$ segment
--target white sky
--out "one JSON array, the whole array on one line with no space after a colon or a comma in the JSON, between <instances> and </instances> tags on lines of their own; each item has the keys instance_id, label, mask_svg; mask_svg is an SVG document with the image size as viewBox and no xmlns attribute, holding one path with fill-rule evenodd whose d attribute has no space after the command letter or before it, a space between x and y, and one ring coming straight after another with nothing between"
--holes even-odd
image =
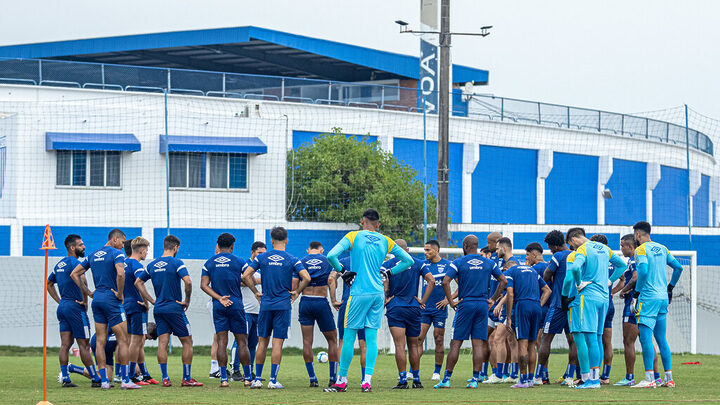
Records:
<instances>
[{"instance_id":1,"label":"white sky","mask_svg":"<svg viewBox=\"0 0 720 405\"><path fill-rule=\"evenodd\" d=\"M451 0L451 29L459 31L476 31L481 25L493 25L492 34L486 38L454 37L452 51L454 63L490 70L490 85L475 90L498 95L630 113L674 107L686 103L693 109L720 119L720 85L716 77L720 60L720 1L704 0L583 0ZM144 0L103 1L83 0L4 2L0 16L0 45L182 30L251 25L406 54L419 55L419 39L409 34L400 35L394 20L402 19L419 29L420 0L308 0L304 1L282 0L176 0L172 1Z\"/></svg>"}]
</instances>

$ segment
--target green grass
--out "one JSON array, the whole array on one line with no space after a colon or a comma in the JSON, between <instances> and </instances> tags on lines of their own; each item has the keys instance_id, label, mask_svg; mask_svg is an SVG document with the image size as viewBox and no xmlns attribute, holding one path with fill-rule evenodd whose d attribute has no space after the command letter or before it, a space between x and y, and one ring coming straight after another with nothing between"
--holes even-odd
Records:
<instances>
[{"instance_id":1,"label":"green grass","mask_svg":"<svg viewBox=\"0 0 720 405\"><path fill-rule=\"evenodd\" d=\"M433 365L432 353L424 355L422 363L424 390L392 391L397 375L393 356L380 354L373 379L373 394L362 394L359 389L360 371L356 359L349 372L351 382L350 391L346 393L323 393L321 388L307 388L308 382L302 357L293 350L283 358L279 379L287 388L281 391L249 390L240 383L232 383L230 388L222 389L218 387L219 381L207 378L210 358L206 355L195 355L193 373L206 387L194 388L179 388L181 376L180 357L176 354L169 358L170 377L176 386L169 388L154 386L135 391L125 391L115 388L107 392L89 388L89 381L77 375L71 377L81 387L63 390L56 381L59 370L55 349L48 357L48 400L54 404L78 403L89 404L137 403L150 404L289 403L358 403L362 402L385 403L470 403L485 401L502 403L513 402L545 403L610 402L614 403L681 402L720 402L720 388L711 382L720 372L720 357L704 355L674 355L674 378L678 387L674 389L635 390L625 387L604 386L601 390L583 391L570 389L555 384L526 390L511 390L508 385L483 385L476 390L465 390L465 379L471 375L471 359L468 353L462 353L449 390L433 390L430 378ZM23 349L0 347L0 403L35 404L42 399L42 358L36 349ZM564 368L565 354L553 354L550 359L551 378L557 378ZM615 354L611 382L624 378L624 363L622 354ZM316 363L316 372L321 382L327 381L328 365ZM153 358L148 356L150 371L159 380L159 370ZM689 361L701 361L702 365L680 365ZM637 358L636 371L641 371L641 359ZM71 357L71 362L79 363L79 359ZM266 378L269 373L269 365L264 373Z\"/></svg>"}]
</instances>

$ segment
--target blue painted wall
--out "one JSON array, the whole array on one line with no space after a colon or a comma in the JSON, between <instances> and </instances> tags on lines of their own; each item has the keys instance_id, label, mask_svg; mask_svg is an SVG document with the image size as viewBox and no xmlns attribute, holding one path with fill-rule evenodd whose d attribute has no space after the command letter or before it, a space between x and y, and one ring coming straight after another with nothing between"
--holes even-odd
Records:
<instances>
[{"instance_id":1,"label":"blue painted wall","mask_svg":"<svg viewBox=\"0 0 720 405\"><path fill-rule=\"evenodd\" d=\"M701 175L701 185L693 198L693 226L700 226L705 227L710 225L709 198L710 178L709 176Z\"/></svg>"},{"instance_id":2,"label":"blue painted wall","mask_svg":"<svg viewBox=\"0 0 720 405\"><path fill-rule=\"evenodd\" d=\"M698 265L720 265L720 251L717 247L720 246L720 235L693 235L692 240L692 248L689 243L689 239L687 235L668 235L652 234L652 240L665 245L671 250L694 250L698 252ZM680 261L684 265L690 262L685 261Z\"/></svg>"},{"instance_id":3,"label":"blue painted wall","mask_svg":"<svg viewBox=\"0 0 720 405\"><path fill-rule=\"evenodd\" d=\"M537 223L535 196L537 192L537 150L510 148L480 145L479 161L472 175L472 223Z\"/></svg>"},{"instance_id":4,"label":"blue painted wall","mask_svg":"<svg viewBox=\"0 0 720 405\"><path fill-rule=\"evenodd\" d=\"M514 232L513 235L513 249L524 249L529 244L533 242L539 242L543 247L543 249L548 249L544 241L545 236L547 232Z\"/></svg>"},{"instance_id":5,"label":"blue painted wall","mask_svg":"<svg viewBox=\"0 0 720 405\"><path fill-rule=\"evenodd\" d=\"M64 239L70 234L76 234L80 235L86 247L86 255L100 248L106 244L108 239L108 234L114 227L97 227L57 226L51 228L57 250L49 250L49 256L55 256L64 257L67 253L64 247ZM43 256L44 252L39 249L42 243L45 229L45 226L23 226L23 256ZM141 235L141 228L124 227L120 227L128 239L137 237Z\"/></svg>"},{"instance_id":6,"label":"blue painted wall","mask_svg":"<svg viewBox=\"0 0 720 405\"><path fill-rule=\"evenodd\" d=\"M298 130L294 130L292 134L293 138L292 143L293 149L297 149L304 144L309 144L313 143L313 138L318 135L328 133L332 131L323 132L303 131ZM370 142L374 142L377 140L377 136L370 136L358 135L346 134L347 137L352 137L357 140L361 140L365 138Z\"/></svg>"},{"instance_id":7,"label":"blue painted wall","mask_svg":"<svg viewBox=\"0 0 720 405\"><path fill-rule=\"evenodd\" d=\"M250 256L250 247L254 241L254 231L251 229L223 229L179 228L171 228L171 234L179 238L181 242L180 248L176 257L180 259L207 259L213 256L217 241L217 237L222 233L227 232L232 234L236 238L234 254L246 259ZM155 258L161 257L163 253L163 241L167 234L167 228L155 228L153 234L153 250Z\"/></svg>"},{"instance_id":8,"label":"blue painted wall","mask_svg":"<svg viewBox=\"0 0 720 405\"><path fill-rule=\"evenodd\" d=\"M451 222L456 223L462 222L462 182L463 160L463 144L457 143L450 143L449 148L449 211ZM394 138L393 151L398 160L418 171L417 179L423 182L423 141L410 139L398 138ZM438 146L436 141L427 141L427 176L431 192L437 196L436 184L437 180Z\"/></svg>"},{"instance_id":9,"label":"blue painted wall","mask_svg":"<svg viewBox=\"0 0 720 405\"><path fill-rule=\"evenodd\" d=\"M613 173L606 187L611 191L613 198L605 200L605 223L615 225L630 225L642 220L646 219L646 202L645 193L647 181L647 171L645 163L618 159L613 159Z\"/></svg>"},{"instance_id":10,"label":"blue painted wall","mask_svg":"<svg viewBox=\"0 0 720 405\"><path fill-rule=\"evenodd\" d=\"M555 152L553 156L553 168L546 180L545 201L545 222L549 224L597 224L597 195L598 157Z\"/></svg>"},{"instance_id":11,"label":"blue painted wall","mask_svg":"<svg viewBox=\"0 0 720 405\"><path fill-rule=\"evenodd\" d=\"M661 178L657 186L653 191L653 225L666 226L687 226L687 213L688 203L687 199L688 185L687 170L665 166L661 166Z\"/></svg>"},{"instance_id":12,"label":"blue painted wall","mask_svg":"<svg viewBox=\"0 0 720 405\"><path fill-rule=\"evenodd\" d=\"M0 256L6 256L10 255L11 245L11 228L8 224L7 226L0 226ZM42 238L38 245L39 247L42 242Z\"/></svg>"},{"instance_id":13,"label":"blue painted wall","mask_svg":"<svg viewBox=\"0 0 720 405\"><path fill-rule=\"evenodd\" d=\"M324 249L324 253L327 254L349 231L328 230L288 229L288 243L285 250L299 259L306 255L310 242L314 241L318 241L322 243ZM270 250L272 248L271 243L270 230L266 230L265 242Z\"/></svg>"}]
</instances>

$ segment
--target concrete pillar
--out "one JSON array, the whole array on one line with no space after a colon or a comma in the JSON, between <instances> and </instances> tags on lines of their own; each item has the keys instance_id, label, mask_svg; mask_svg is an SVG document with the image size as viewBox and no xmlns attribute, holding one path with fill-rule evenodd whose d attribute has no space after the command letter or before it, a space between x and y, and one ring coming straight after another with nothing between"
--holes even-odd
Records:
<instances>
[{"instance_id":1,"label":"concrete pillar","mask_svg":"<svg viewBox=\"0 0 720 405\"><path fill-rule=\"evenodd\" d=\"M472 176L480 159L479 145L475 143L464 143L463 148L463 166L462 189L462 223L472 223Z\"/></svg>"},{"instance_id":2,"label":"concrete pillar","mask_svg":"<svg viewBox=\"0 0 720 405\"><path fill-rule=\"evenodd\" d=\"M380 144L381 148L385 151L389 153L393 153L394 136L390 135L385 135L377 137Z\"/></svg>"},{"instance_id":3,"label":"concrete pillar","mask_svg":"<svg viewBox=\"0 0 720 405\"><path fill-rule=\"evenodd\" d=\"M697 170L690 170L689 187L689 195L690 193L689 202L689 213L690 211L689 221L691 226L695 225L693 220L694 214L694 209L693 205L694 197L701 185L701 173Z\"/></svg>"},{"instance_id":4,"label":"concrete pillar","mask_svg":"<svg viewBox=\"0 0 720 405\"><path fill-rule=\"evenodd\" d=\"M716 210L720 208L720 176L713 176L710 180L710 188L709 192L710 196L709 200L710 202L710 218L711 226L720 226L720 219L718 214ZM711 217L715 211L716 218Z\"/></svg>"},{"instance_id":5,"label":"concrete pillar","mask_svg":"<svg viewBox=\"0 0 720 405\"><path fill-rule=\"evenodd\" d=\"M265 237L266 229L264 228L254 228L254 241L261 241L265 242Z\"/></svg>"},{"instance_id":6,"label":"concrete pillar","mask_svg":"<svg viewBox=\"0 0 720 405\"><path fill-rule=\"evenodd\" d=\"M23 227L19 219L13 219L10 225L10 256L23 256ZM40 243L37 244L40 246Z\"/></svg>"},{"instance_id":7,"label":"concrete pillar","mask_svg":"<svg viewBox=\"0 0 720 405\"><path fill-rule=\"evenodd\" d=\"M647 165L646 192L646 220L652 224L653 218L653 191L659 182L661 178L661 173L660 164L658 163L649 162Z\"/></svg>"},{"instance_id":8,"label":"concrete pillar","mask_svg":"<svg viewBox=\"0 0 720 405\"><path fill-rule=\"evenodd\" d=\"M549 175L553 167L553 150L539 150L538 153L536 188L537 190L536 195L536 212L537 224L545 224L545 180Z\"/></svg>"},{"instance_id":9,"label":"concrete pillar","mask_svg":"<svg viewBox=\"0 0 720 405\"><path fill-rule=\"evenodd\" d=\"M601 225L605 224L605 199L603 195L606 185L613 173L613 159L609 156L600 156L598 162L598 176L597 209L597 224Z\"/></svg>"}]
</instances>

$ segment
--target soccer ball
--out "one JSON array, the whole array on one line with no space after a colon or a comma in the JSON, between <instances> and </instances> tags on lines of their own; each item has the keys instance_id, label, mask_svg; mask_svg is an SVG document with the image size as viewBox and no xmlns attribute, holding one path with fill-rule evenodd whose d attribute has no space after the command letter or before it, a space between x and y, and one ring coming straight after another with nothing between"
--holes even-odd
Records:
<instances>
[{"instance_id":1,"label":"soccer ball","mask_svg":"<svg viewBox=\"0 0 720 405\"><path fill-rule=\"evenodd\" d=\"M323 351L324 352L319 352L317 355L317 361L320 363L327 363L328 361L328 353Z\"/></svg>"}]
</instances>

